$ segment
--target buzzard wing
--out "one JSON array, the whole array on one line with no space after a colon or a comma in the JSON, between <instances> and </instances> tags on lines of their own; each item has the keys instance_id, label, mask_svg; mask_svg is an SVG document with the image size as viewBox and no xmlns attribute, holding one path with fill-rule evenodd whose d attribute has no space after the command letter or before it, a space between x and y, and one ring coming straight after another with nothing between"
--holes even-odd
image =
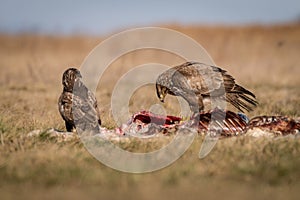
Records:
<instances>
[{"instance_id":1,"label":"buzzard wing","mask_svg":"<svg viewBox=\"0 0 300 200\"><path fill-rule=\"evenodd\" d=\"M98 118L98 124L101 125L100 114L100 112L98 106L97 100L94 94L89 90L88 89L88 93L87 97L88 95L88 100L92 105L95 110L97 118Z\"/></svg>"},{"instance_id":2,"label":"buzzard wing","mask_svg":"<svg viewBox=\"0 0 300 200\"><path fill-rule=\"evenodd\" d=\"M62 117L66 122L66 126L67 125L74 127L75 127L76 124L76 129L80 129L81 131L88 130L99 131L98 123L99 125L101 124L99 111L98 108L96 99L92 92L88 91L87 92L86 94L76 95L72 93L68 92L63 92L59 100L59 111Z\"/></svg>"},{"instance_id":3,"label":"buzzard wing","mask_svg":"<svg viewBox=\"0 0 300 200\"><path fill-rule=\"evenodd\" d=\"M98 108L97 101L94 95L84 84L81 80L82 76L81 77L80 71L75 68L68 68L63 74L62 80L63 86L63 92L60 97L58 104L60 113L65 122L66 127L67 131L72 131L75 127L76 123L76 129L81 129L82 131L89 130L99 130L99 125L101 125L100 114Z\"/></svg>"},{"instance_id":4,"label":"buzzard wing","mask_svg":"<svg viewBox=\"0 0 300 200\"><path fill-rule=\"evenodd\" d=\"M79 133L81 131L99 131L99 120L100 120L98 111L95 107L95 102L91 102L88 98L83 98L79 96L75 95L73 95L73 103L72 112L75 124L76 124L76 129L79 129Z\"/></svg>"},{"instance_id":5,"label":"buzzard wing","mask_svg":"<svg viewBox=\"0 0 300 200\"><path fill-rule=\"evenodd\" d=\"M234 106L240 111L243 112L243 110L250 111L259 103L255 99L255 95L248 90L237 84L236 83L234 78L224 70L218 67L196 62L188 62L181 65L175 67L176 71L173 76L172 80L177 88L189 88L194 94L198 95L216 97L220 97L224 95L227 102L231 103Z\"/></svg>"},{"instance_id":6,"label":"buzzard wing","mask_svg":"<svg viewBox=\"0 0 300 200\"><path fill-rule=\"evenodd\" d=\"M225 71L217 67L213 67L205 64L194 62L188 62L181 65L175 67L176 71L173 76L172 80L178 88L181 84L185 88L187 88L197 95L201 95L206 96L214 94L218 91L223 87L223 78L222 76ZM227 83L226 87L232 87L232 84ZM234 78L233 81L234 84Z\"/></svg>"}]
</instances>

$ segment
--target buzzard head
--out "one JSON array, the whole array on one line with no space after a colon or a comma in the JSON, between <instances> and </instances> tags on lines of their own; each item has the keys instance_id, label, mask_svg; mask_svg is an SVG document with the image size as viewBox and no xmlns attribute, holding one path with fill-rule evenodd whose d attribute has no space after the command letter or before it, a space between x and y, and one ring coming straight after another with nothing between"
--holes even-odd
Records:
<instances>
[{"instance_id":1,"label":"buzzard head","mask_svg":"<svg viewBox=\"0 0 300 200\"><path fill-rule=\"evenodd\" d=\"M156 91L157 95L161 102L164 102L164 100L167 94L169 94L173 95L173 94L170 89L171 78L170 78L172 74L175 71L171 71L169 70L164 73L158 76L158 77L156 81Z\"/></svg>"},{"instance_id":2,"label":"buzzard head","mask_svg":"<svg viewBox=\"0 0 300 200\"><path fill-rule=\"evenodd\" d=\"M70 68L68 69L63 73L62 82L64 89L64 91L71 92L73 91L74 84L79 81L80 81L81 77L82 78L81 74L79 70L75 68Z\"/></svg>"},{"instance_id":3,"label":"buzzard head","mask_svg":"<svg viewBox=\"0 0 300 200\"><path fill-rule=\"evenodd\" d=\"M164 103L164 100L169 91L170 90L166 87L162 85L158 84L156 84L156 89L157 95L160 100L160 101Z\"/></svg>"}]
</instances>

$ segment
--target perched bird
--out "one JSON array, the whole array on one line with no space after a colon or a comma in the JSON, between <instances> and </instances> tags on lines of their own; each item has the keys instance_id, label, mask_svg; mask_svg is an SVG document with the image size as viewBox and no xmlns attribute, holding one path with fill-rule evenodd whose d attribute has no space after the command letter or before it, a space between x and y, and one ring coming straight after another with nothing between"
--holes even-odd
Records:
<instances>
[{"instance_id":1,"label":"perched bird","mask_svg":"<svg viewBox=\"0 0 300 200\"><path fill-rule=\"evenodd\" d=\"M64 72L62 77L63 91L59 98L58 105L59 111L61 115L64 120L67 131L73 131L74 129L82 131L99 131L99 125L101 125L100 115L96 99L94 95L84 84L81 80L82 76L79 70L75 68L69 68Z\"/></svg>"},{"instance_id":2,"label":"perched bird","mask_svg":"<svg viewBox=\"0 0 300 200\"><path fill-rule=\"evenodd\" d=\"M254 99L256 98L254 94L248 90L237 84L236 85L235 79L224 70L216 66L212 66L197 62L187 62L185 63L171 68L159 75L156 81L156 89L157 95L161 102L163 102L167 94L183 97L189 104L190 108L193 113L197 113L204 110L204 105L203 100L223 100L228 102L242 112L245 110L250 112L259 103Z\"/></svg>"}]
</instances>

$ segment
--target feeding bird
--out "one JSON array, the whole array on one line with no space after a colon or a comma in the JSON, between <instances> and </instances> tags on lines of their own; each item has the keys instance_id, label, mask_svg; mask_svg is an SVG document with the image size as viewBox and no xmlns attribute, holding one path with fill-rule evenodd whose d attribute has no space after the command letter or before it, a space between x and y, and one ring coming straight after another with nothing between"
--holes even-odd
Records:
<instances>
[{"instance_id":1,"label":"feeding bird","mask_svg":"<svg viewBox=\"0 0 300 200\"><path fill-rule=\"evenodd\" d=\"M156 81L156 89L157 95L161 102L164 102L166 95L168 94L176 96L180 96L187 101L192 112L196 113L204 111L204 100L222 100L228 102L242 112L247 111L252 111L254 107L256 107L258 103L254 94L236 83L234 78L224 70L218 67L196 62L187 62L171 68L159 75Z\"/></svg>"},{"instance_id":2,"label":"feeding bird","mask_svg":"<svg viewBox=\"0 0 300 200\"><path fill-rule=\"evenodd\" d=\"M99 125L101 125L100 113L98 107L97 101L95 96L84 84L81 79L82 78L81 74L79 70L75 68L69 68L64 72L62 77L63 91L59 98L58 103L59 112L64 120L67 131L71 132L75 129L80 129L80 131L91 130L95 131L99 131Z\"/></svg>"}]
</instances>

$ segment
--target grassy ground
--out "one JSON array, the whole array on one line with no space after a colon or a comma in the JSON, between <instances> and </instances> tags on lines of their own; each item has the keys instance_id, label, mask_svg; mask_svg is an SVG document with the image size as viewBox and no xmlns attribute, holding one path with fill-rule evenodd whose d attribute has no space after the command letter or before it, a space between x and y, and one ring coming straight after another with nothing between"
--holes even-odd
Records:
<instances>
[{"instance_id":1,"label":"grassy ground","mask_svg":"<svg viewBox=\"0 0 300 200\"><path fill-rule=\"evenodd\" d=\"M26 134L32 130L50 128L65 129L57 109L57 100L61 91L61 75L66 68L72 66L79 67L88 53L100 42L102 38L84 37L55 37L24 35L18 36L0 35L0 151L0 187L1 199L41 199L68 198L72 199L93 198L118 199L122 198L151 199L164 199L168 197L175 199L223 198L240 199L295 199L299 197L300 181L300 141L286 138L277 140L242 137L220 140L209 156L202 160L198 160L198 154L203 138L199 136L183 156L170 166L159 171L140 175L122 173L111 169L100 163L87 152L78 138L67 142L59 142L48 137L26 138ZM221 66L231 73L239 83L255 93L260 103L259 107L253 112L249 113L249 117L265 114L276 114L300 117L300 92L299 87L300 61L299 57L300 45L300 26L295 25L272 27L179 27L175 26L171 27L184 33L198 41L209 53L217 65ZM174 66L184 61L180 58L165 52L150 50L144 50L125 55L113 63L100 82L96 93L102 114L103 125L109 128L116 126L110 113L110 98L113 87L120 76L134 66L150 62L158 62ZM144 109L149 109L152 104L158 103L153 85L138 89L132 98L129 111L134 112ZM149 143L141 141L136 141L124 147L129 150L144 149L150 151L158 146L160 141ZM169 114L178 114L177 101L168 96L165 105Z\"/></svg>"}]
</instances>

